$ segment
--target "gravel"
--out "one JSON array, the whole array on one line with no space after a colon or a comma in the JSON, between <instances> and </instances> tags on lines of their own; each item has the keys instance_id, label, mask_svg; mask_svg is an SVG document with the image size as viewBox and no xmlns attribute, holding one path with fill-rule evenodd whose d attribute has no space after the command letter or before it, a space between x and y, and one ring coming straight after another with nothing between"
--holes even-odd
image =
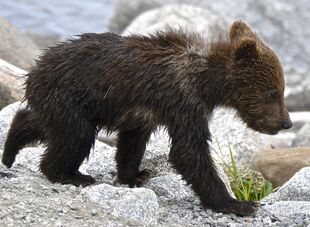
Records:
<instances>
[{"instance_id":1,"label":"gravel","mask_svg":"<svg viewBox=\"0 0 310 227\"><path fill-rule=\"evenodd\" d=\"M201 208L199 200L184 183L179 176L172 173L166 175L154 177L144 188L130 189L123 185L117 187L104 183L97 176L98 185L84 188L67 185L53 184L47 181L45 177L28 167L24 163L20 163L11 169L7 169L0 163L0 225L9 226L41 225L50 226L110 226L139 225L153 224L153 226L266 226L285 226L289 223L306 225L310 223L309 217L310 202L298 201L283 201L267 204L261 208L250 217L239 217L233 214L215 213L208 209ZM133 196L140 196L142 203L137 200L137 204L145 204L140 208L128 206L126 198ZM142 219L115 214L114 209L127 209L131 207L133 210L127 212L131 214L138 214ZM96 196L97 192L113 195L105 199L97 200L103 196ZM107 210L107 204L115 207ZM24 150L19 156L26 155Z\"/></svg>"}]
</instances>

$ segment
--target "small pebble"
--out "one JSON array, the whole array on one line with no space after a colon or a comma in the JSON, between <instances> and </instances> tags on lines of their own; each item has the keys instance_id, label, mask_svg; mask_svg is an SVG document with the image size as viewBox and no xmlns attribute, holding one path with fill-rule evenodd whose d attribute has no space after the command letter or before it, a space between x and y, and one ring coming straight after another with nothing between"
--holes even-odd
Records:
<instances>
[{"instance_id":1,"label":"small pebble","mask_svg":"<svg viewBox=\"0 0 310 227\"><path fill-rule=\"evenodd\" d=\"M98 214L98 211L95 209L94 208L91 212L92 215L94 216Z\"/></svg>"},{"instance_id":2,"label":"small pebble","mask_svg":"<svg viewBox=\"0 0 310 227\"><path fill-rule=\"evenodd\" d=\"M75 191L77 187L73 185L70 185L69 188L69 190L74 191Z\"/></svg>"}]
</instances>

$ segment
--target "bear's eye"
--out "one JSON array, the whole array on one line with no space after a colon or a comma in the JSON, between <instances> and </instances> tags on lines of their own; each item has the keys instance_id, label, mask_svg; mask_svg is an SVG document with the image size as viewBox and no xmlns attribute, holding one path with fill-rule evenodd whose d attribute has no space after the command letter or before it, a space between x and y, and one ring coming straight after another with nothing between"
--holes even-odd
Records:
<instances>
[{"instance_id":1,"label":"bear's eye","mask_svg":"<svg viewBox=\"0 0 310 227\"><path fill-rule=\"evenodd\" d=\"M277 100L280 96L279 92L276 90L270 90L266 92L266 95L269 100Z\"/></svg>"}]
</instances>

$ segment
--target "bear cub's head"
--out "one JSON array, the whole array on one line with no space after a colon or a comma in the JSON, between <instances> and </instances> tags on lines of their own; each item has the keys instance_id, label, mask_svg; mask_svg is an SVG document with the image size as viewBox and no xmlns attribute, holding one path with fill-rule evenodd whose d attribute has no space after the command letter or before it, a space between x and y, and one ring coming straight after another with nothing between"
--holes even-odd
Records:
<instances>
[{"instance_id":1,"label":"bear cub's head","mask_svg":"<svg viewBox=\"0 0 310 227\"><path fill-rule=\"evenodd\" d=\"M265 134L275 134L282 129L288 129L292 127L292 123L290 119L288 111L284 103L284 91L285 85L282 66L274 52L242 21L237 21L231 26L229 35L232 48L232 59L230 67L229 79L231 83L234 95L232 95L230 102L233 107L237 110L240 116L250 128Z\"/></svg>"}]
</instances>

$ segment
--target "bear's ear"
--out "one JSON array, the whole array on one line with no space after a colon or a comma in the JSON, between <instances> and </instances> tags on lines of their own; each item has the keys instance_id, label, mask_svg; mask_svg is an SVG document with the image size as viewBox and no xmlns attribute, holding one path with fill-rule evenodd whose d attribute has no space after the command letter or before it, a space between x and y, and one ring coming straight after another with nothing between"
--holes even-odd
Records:
<instances>
[{"instance_id":1,"label":"bear's ear","mask_svg":"<svg viewBox=\"0 0 310 227\"><path fill-rule=\"evenodd\" d=\"M230 35L230 40L233 42L239 41L241 38L246 37L252 38L256 38L256 36L255 34L247 24L240 20L235 22L234 22L230 28L229 37Z\"/></svg>"},{"instance_id":2,"label":"bear's ear","mask_svg":"<svg viewBox=\"0 0 310 227\"><path fill-rule=\"evenodd\" d=\"M240 41L237 45L235 51L235 60L247 59L249 60L257 57L258 55L258 51L256 41L251 39L247 39Z\"/></svg>"}]
</instances>

